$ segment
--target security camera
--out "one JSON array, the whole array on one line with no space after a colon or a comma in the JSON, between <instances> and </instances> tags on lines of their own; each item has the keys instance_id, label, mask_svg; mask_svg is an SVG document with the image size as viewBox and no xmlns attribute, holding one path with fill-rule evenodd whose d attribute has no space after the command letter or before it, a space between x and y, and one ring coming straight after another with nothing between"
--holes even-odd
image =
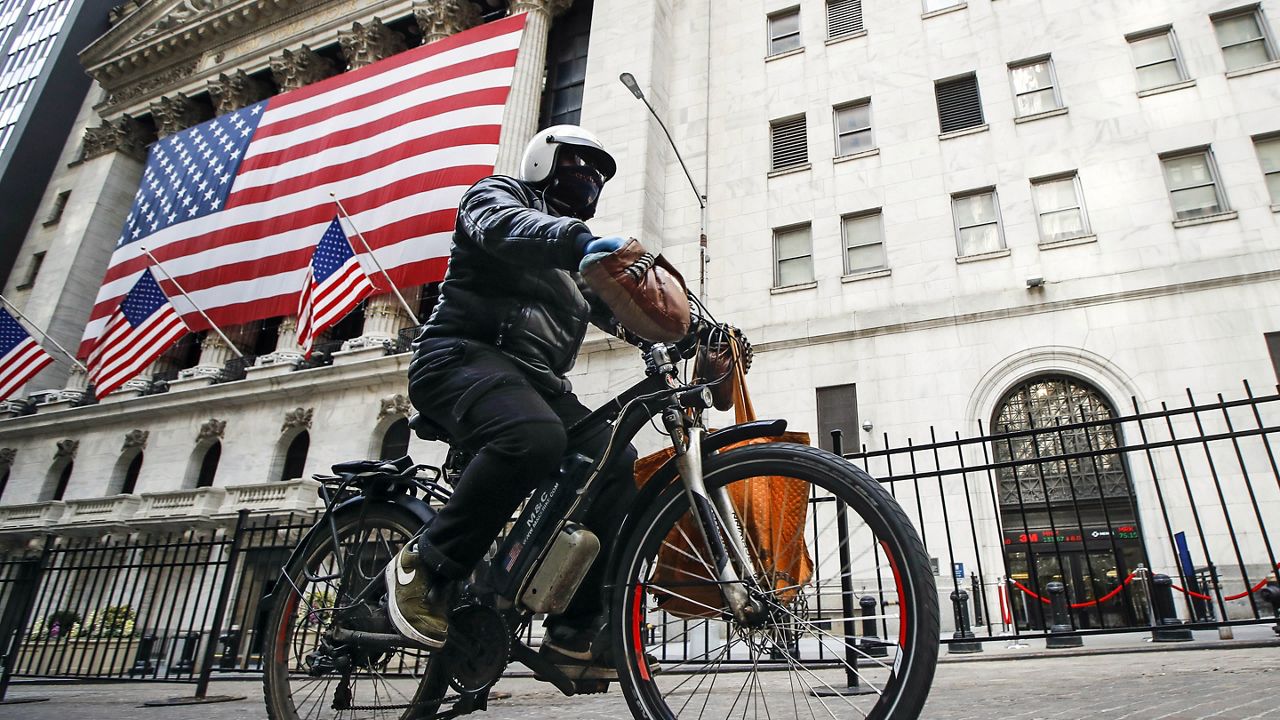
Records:
<instances>
[{"instance_id":1,"label":"security camera","mask_svg":"<svg viewBox=\"0 0 1280 720\"><path fill-rule=\"evenodd\" d=\"M870 432L873 427L873 423L869 420L864 420L861 424L861 428L866 432Z\"/></svg>"},{"instance_id":2,"label":"security camera","mask_svg":"<svg viewBox=\"0 0 1280 720\"><path fill-rule=\"evenodd\" d=\"M1027 278L1025 282L1027 289L1043 288L1045 282L1043 277L1036 276Z\"/></svg>"}]
</instances>

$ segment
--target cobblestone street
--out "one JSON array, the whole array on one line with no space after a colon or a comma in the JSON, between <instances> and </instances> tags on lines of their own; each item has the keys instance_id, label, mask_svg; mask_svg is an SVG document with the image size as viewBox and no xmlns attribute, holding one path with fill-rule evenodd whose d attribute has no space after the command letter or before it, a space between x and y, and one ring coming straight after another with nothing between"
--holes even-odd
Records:
<instances>
[{"instance_id":1,"label":"cobblestone street","mask_svg":"<svg viewBox=\"0 0 1280 720\"><path fill-rule=\"evenodd\" d=\"M1032 653L1012 660L1000 657L1007 650L990 645L980 660L941 662L924 717L930 720L1104 719L1113 720L1189 720L1201 718L1224 720L1280 719L1276 688L1280 681L1280 642L1263 647L1173 650L1061 656ZM207 720L265 718L257 680L214 682L209 694L245 695L246 699L230 703L164 708L138 708L144 701L192 694L190 684L14 684L8 697L48 697L48 702L0 706L0 718L18 720L179 720L198 717ZM627 717L628 712L620 692L582 698L565 698L547 685L523 678L508 678L497 687L513 696L493 702L488 712L474 716L489 719L586 720Z\"/></svg>"}]
</instances>

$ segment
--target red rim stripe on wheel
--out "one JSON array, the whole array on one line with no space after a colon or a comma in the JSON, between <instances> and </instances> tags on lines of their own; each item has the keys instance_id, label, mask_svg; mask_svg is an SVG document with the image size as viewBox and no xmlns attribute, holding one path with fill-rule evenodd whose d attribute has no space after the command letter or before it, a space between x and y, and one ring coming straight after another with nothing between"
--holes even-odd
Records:
<instances>
[{"instance_id":1,"label":"red rim stripe on wheel","mask_svg":"<svg viewBox=\"0 0 1280 720\"><path fill-rule=\"evenodd\" d=\"M898 569L896 561L893 555L885 541L881 541L881 545L890 563L894 576L895 584L898 595L898 602L900 615L899 626L899 648L905 648L907 640L906 633L908 615L908 610L904 601L905 596L903 590L900 573Z\"/></svg>"},{"instance_id":2,"label":"red rim stripe on wheel","mask_svg":"<svg viewBox=\"0 0 1280 720\"><path fill-rule=\"evenodd\" d=\"M277 650L275 662L286 662L286 648L285 644L287 631L291 626L292 619L296 617L297 610L301 596L296 590L291 592L287 605L285 614L280 625L276 645Z\"/></svg>"},{"instance_id":3,"label":"red rim stripe on wheel","mask_svg":"<svg viewBox=\"0 0 1280 720\"><path fill-rule=\"evenodd\" d=\"M635 658L642 679L647 682L651 680L648 664L645 658L643 639L641 632L643 585L637 584L633 600L633 615L632 619L633 629L633 641Z\"/></svg>"}]
</instances>

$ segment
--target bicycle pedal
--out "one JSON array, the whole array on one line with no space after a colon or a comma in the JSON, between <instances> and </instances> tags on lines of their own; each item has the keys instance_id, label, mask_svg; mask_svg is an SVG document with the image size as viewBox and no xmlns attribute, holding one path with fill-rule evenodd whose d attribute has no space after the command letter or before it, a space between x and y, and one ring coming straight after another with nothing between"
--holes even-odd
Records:
<instances>
[{"instance_id":1,"label":"bicycle pedal","mask_svg":"<svg viewBox=\"0 0 1280 720\"><path fill-rule=\"evenodd\" d=\"M576 695L595 694L600 694L607 693L609 688L610 682L606 680L583 680L574 682L574 690Z\"/></svg>"}]
</instances>

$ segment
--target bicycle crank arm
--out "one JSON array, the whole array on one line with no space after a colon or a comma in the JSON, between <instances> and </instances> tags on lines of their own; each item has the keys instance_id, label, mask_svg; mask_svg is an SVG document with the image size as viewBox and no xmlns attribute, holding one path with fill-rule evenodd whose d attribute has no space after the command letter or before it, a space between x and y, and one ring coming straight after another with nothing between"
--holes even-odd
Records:
<instances>
[{"instance_id":1,"label":"bicycle crank arm","mask_svg":"<svg viewBox=\"0 0 1280 720\"><path fill-rule=\"evenodd\" d=\"M419 648L419 645L397 634L373 633L362 631L350 630L339 627L332 630L332 639L337 642L357 644L363 646L370 646L382 649L388 649L402 647Z\"/></svg>"},{"instance_id":2,"label":"bicycle crank arm","mask_svg":"<svg viewBox=\"0 0 1280 720\"><path fill-rule=\"evenodd\" d=\"M573 681L558 668L522 642L518 642L511 648L511 659L524 665L534 672L538 678L552 684L566 696L574 696L576 691Z\"/></svg>"}]
</instances>

